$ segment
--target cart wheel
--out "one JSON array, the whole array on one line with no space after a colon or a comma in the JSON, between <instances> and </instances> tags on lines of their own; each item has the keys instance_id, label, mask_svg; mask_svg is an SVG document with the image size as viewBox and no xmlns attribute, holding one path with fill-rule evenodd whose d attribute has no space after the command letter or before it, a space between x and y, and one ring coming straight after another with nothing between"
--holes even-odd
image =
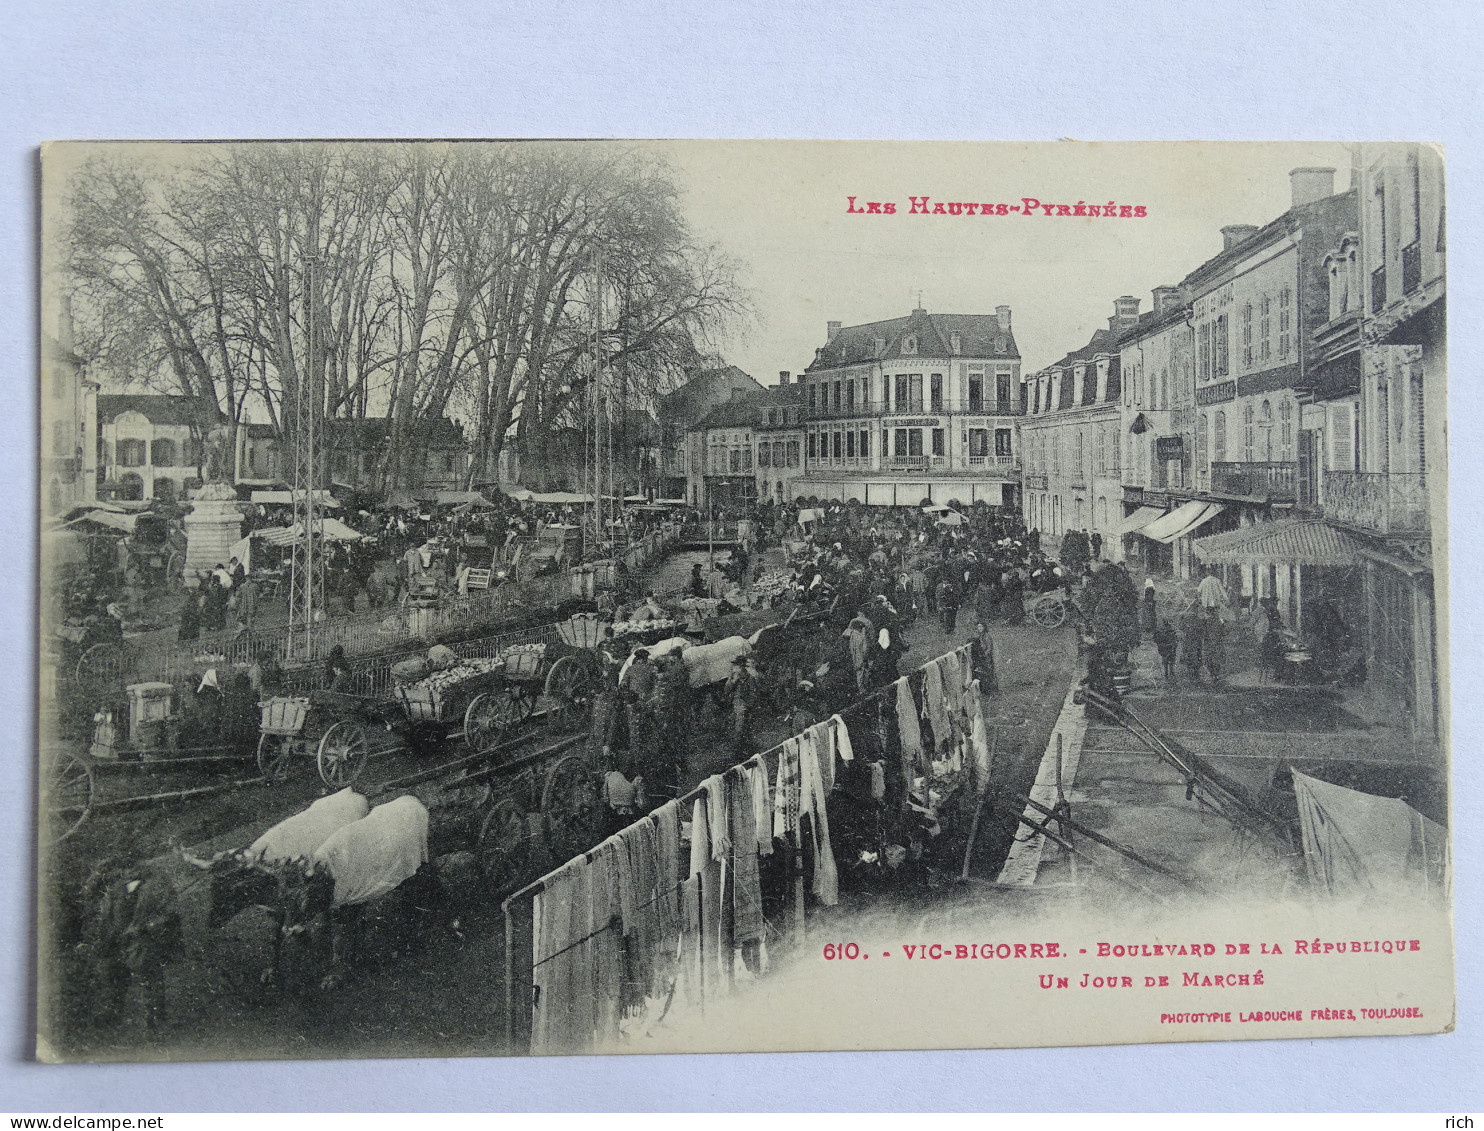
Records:
<instances>
[{"instance_id":1,"label":"cart wheel","mask_svg":"<svg viewBox=\"0 0 1484 1131\"><path fill-rule=\"evenodd\" d=\"M1059 627L1064 623L1066 616L1066 608L1061 599L1051 594L1041 596L1032 606L1032 616L1036 623L1042 627L1049 628Z\"/></svg>"},{"instance_id":2,"label":"cart wheel","mask_svg":"<svg viewBox=\"0 0 1484 1131\"><path fill-rule=\"evenodd\" d=\"M542 814L548 845L554 858L559 861L567 860L591 847L601 800L594 776L583 755L573 754L559 759L547 773L542 793Z\"/></svg>"},{"instance_id":3,"label":"cart wheel","mask_svg":"<svg viewBox=\"0 0 1484 1131\"><path fill-rule=\"evenodd\" d=\"M76 753L64 752L52 756L47 767L47 788L44 796L47 808L47 824L44 831L50 843L57 844L68 838L80 828L89 815L96 788L91 767L87 761Z\"/></svg>"},{"instance_id":4,"label":"cart wheel","mask_svg":"<svg viewBox=\"0 0 1484 1131\"><path fill-rule=\"evenodd\" d=\"M593 690L593 680L590 671L574 657L566 656L555 661L548 673L544 689L545 695L551 699L560 723L565 726L575 726L585 718L591 705Z\"/></svg>"},{"instance_id":5,"label":"cart wheel","mask_svg":"<svg viewBox=\"0 0 1484 1131\"><path fill-rule=\"evenodd\" d=\"M318 746L317 763L320 778L329 787L339 789L353 784L369 759L369 745L364 728L357 722L341 721L330 727L323 736Z\"/></svg>"},{"instance_id":6,"label":"cart wheel","mask_svg":"<svg viewBox=\"0 0 1484 1131\"><path fill-rule=\"evenodd\" d=\"M517 683L499 689L482 693L473 699L466 710L464 723L465 743L477 752L483 752L498 744L505 735L527 717L534 706L534 700L529 691Z\"/></svg>"},{"instance_id":7,"label":"cart wheel","mask_svg":"<svg viewBox=\"0 0 1484 1131\"><path fill-rule=\"evenodd\" d=\"M104 642L93 645L83 652L78 661L75 670L76 681L91 693L99 694L120 687L123 681L124 663L124 653L118 645Z\"/></svg>"},{"instance_id":8,"label":"cart wheel","mask_svg":"<svg viewBox=\"0 0 1484 1131\"><path fill-rule=\"evenodd\" d=\"M257 764L263 779L272 784L278 784L287 780L294 738L290 735L262 734L257 747Z\"/></svg>"},{"instance_id":9,"label":"cart wheel","mask_svg":"<svg viewBox=\"0 0 1484 1131\"><path fill-rule=\"evenodd\" d=\"M500 800L491 808L482 825L478 843L478 860L490 895L497 897L512 891L521 884L531 866L531 855L525 815L514 799L506 797Z\"/></svg>"}]
</instances>

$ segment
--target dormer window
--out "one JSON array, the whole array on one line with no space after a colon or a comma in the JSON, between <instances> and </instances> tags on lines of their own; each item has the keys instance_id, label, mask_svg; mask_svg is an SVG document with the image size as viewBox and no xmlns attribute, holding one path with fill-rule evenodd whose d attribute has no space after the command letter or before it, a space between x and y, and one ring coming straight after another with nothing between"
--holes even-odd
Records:
<instances>
[{"instance_id":1,"label":"dormer window","mask_svg":"<svg viewBox=\"0 0 1484 1131\"><path fill-rule=\"evenodd\" d=\"M883 338L876 338L874 341L874 351L876 356L880 356L885 352L886 344L886 340Z\"/></svg>"},{"instance_id":2,"label":"dormer window","mask_svg":"<svg viewBox=\"0 0 1484 1131\"><path fill-rule=\"evenodd\" d=\"M959 355L962 353L962 344L961 335L957 332L952 332L950 336L950 346L952 354Z\"/></svg>"},{"instance_id":3,"label":"dormer window","mask_svg":"<svg viewBox=\"0 0 1484 1131\"><path fill-rule=\"evenodd\" d=\"M907 335L902 342L902 352L909 355L916 354L917 350L917 338L913 335Z\"/></svg>"}]
</instances>

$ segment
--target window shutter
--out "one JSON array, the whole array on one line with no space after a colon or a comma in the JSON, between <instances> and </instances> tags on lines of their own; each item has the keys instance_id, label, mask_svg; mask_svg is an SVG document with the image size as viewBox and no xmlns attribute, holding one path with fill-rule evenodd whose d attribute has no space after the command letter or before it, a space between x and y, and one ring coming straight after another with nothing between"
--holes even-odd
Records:
<instances>
[{"instance_id":1,"label":"window shutter","mask_svg":"<svg viewBox=\"0 0 1484 1131\"><path fill-rule=\"evenodd\" d=\"M1330 470L1349 471L1354 469L1352 406L1348 404L1335 404L1330 407L1330 426L1328 430L1330 439Z\"/></svg>"}]
</instances>

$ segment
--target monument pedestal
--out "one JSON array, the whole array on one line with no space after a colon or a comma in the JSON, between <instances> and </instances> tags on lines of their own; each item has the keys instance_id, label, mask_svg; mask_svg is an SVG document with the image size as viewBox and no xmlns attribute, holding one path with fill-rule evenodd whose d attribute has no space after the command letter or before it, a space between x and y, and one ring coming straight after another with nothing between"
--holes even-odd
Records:
<instances>
[{"instance_id":1,"label":"monument pedestal","mask_svg":"<svg viewBox=\"0 0 1484 1131\"><path fill-rule=\"evenodd\" d=\"M208 573L218 564L228 564L233 546L242 538L243 512L234 489L224 482L212 482L203 486L192 501L192 509L183 517L187 540L185 568L185 581L188 586L194 587L197 573Z\"/></svg>"}]
</instances>

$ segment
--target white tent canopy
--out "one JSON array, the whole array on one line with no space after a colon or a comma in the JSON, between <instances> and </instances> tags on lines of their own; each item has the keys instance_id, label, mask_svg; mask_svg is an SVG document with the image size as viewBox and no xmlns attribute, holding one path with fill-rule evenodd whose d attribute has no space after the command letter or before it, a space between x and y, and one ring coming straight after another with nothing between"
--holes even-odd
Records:
<instances>
[{"instance_id":1,"label":"white tent canopy","mask_svg":"<svg viewBox=\"0 0 1484 1131\"><path fill-rule=\"evenodd\" d=\"M254 490L251 494L251 502L261 504L270 504L291 505L303 493L296 490ZM317 505L332 507L339 507L338 503L328 490L317 489L312 496Z\"/></svg>"},{"instance_id":2,"label":"white tent canopy","mask_svg":"<svg viewBox=\"0 0 1484 1131\"><path fill-rule=\"evenodd\" d=\"M593 502L593 495L561 491L556 492L538 493L533 493L530 500L541 504L558 505L578 505L589 504Z\"/></svg>"}]
</instances>

